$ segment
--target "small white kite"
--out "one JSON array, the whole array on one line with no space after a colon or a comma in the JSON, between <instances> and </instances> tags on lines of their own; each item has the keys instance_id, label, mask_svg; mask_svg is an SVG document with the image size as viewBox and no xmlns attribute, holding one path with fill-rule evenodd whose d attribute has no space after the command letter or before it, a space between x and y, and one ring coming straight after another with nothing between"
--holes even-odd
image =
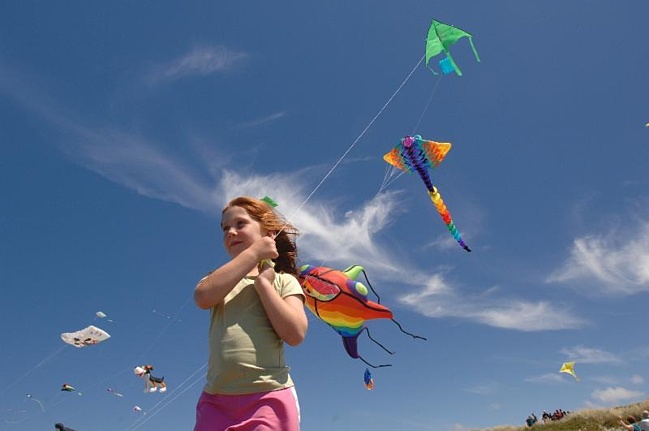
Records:
<instances>
[{"instance_id":1,"label":"small white kite","mask_svg":"<svg viewBox=\"0 0 649 431\"><path fill-rule=\"evenodd\" d=\"M96 344L110 338L110 334L99 328L91 325L83 329L75 332L61 334L61 339L66 343L74 346L80 348Z\"/></svg>"},{"instance_id":2,"label":"small white kite","mask_svg":"<svg viewBox=\"0 0 649 431\"><path fill-rule=\"evenodd\" d=\"M113 320L111 319L106 319L107 317L107 316L104 312L100 311L97 311L95 314L97 318L105 319L109 322L111 322L112 324Z\"/></svg>"}]
</instances>

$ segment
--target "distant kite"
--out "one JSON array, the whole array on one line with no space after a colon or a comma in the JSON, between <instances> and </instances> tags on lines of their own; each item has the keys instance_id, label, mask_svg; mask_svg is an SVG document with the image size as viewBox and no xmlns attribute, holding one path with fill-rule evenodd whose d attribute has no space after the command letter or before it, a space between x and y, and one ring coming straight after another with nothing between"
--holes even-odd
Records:
<instances>
[{"instance_id":1,"label":"distant kite","mask_svg":"<svg viewBox=\"0 0 649 431\"><path fill-rule=\"evenodd\" d=\"M74 392L77 390L72 385L65 383L64 383L61 388L61 391L70 392ZM82 392L77 392L77 395L81 396L82 394Z\"/></svg>"},{"instance_id":2,"label":"distant kite","mask_svg":"<svg viewBox=\"0 0 649 431\"><path fill-rule=\"evenodd\" d=\"M562 365L562 366L559 372L562 373L566 373L571 375L574 377L576 381L577 381L581 380L579 378L576 374L574 370L574 368L575 362L567 362Z\"/></svg>"},{"instance_id":3,"label":"distant kite","mask_svg":"<svg viewBox=\"0 0 649 431\"><path fill-rule=\"evenodd\" d=\"M78 331L70 333L62 333L61 338L63 341L78 348L82 348L87 346L96 344L110 338L109 334L103 330L92 325Z\"/></svg>"},{"instance_id":4,"label":"distant kite","mask_svg":"<svg viewBox=\"0 0 649 431\"><path fill-rule=\"evenodd\" d=\"M369 369L367 367L364 373L364 385L368 390L372 390L374 387L374 380L372 375Z\"/></svg>"},{"instance_id":5,"label":"distant kite","mask_svg":"<svg viewBox=\"0 0 649 431\"><path fill-rule=\"evenodd\" d=\"M98 311L95 313L96 317L104 319L105 318L107 318L107 316L104 312L100 311ZM106 319L107 321L112 323L114 321L111 319Z\"/></svg>"},{"instance_id":6,"label":"distant kite","mask_svg":"<svg viewBox=\"0 0 649 431\"><path fill-rule=\"evenodd\" d=\"M134 367L134 374L139 377L143 379L145 383L145 387L144 392L148 392L151 393L159 391L160 393L164 393L167 389L167 385L164 381L164 377L156 377L151 374L151 371L155 368L151 365L143 365Z\"/></svg>"},{"instance_id":7,"label":"distant kite","mask_svg":"<svg viewBox=\"0 0 649 431\"><path fill-rule=\"evenodd\" d=\"M451 143L441 143L424 139L419 135L407 136L402 139L400 144L384 155L383 159L388 163L403 171L411 173L417 173L425 184L430 198L451 234L462 248L471 253L471 249L465 244L459 231L455 225L449 212L438 190L432 183L428 170L435 168L443 161L446 155L451 148Z\"/></svg>"},{"instance_id":8,"label":"distant kite","mask_svg":"<svg viewBox=\"0 0 649 431\"><path fill-rule=\"evenodd\" d=\"M432 57L445 52L445 57L438 62L444 74L448 74L454 71L457 75L462 76L462 73L452 58L450 51L450 46L454 44L463 37L467 37L473 51L475 58L479 63L480 60L472 40L473 36L467 32L451 25L445 24L433 19L429 28L426 41L426 49L425 54L427 67ZM433 69L429 69L435 74L437 74Z\"/></svg>"},{"instance_id":9,"label":"distant kite","mask_svg":"<svg viewBox=\"0 0 649 431\"><path fill-rule=\"evenodd\" d=\"M123 397L123 394L120 393L111 388L107 388L107 393L118 397Z\"/></svg>"}]
</instances>

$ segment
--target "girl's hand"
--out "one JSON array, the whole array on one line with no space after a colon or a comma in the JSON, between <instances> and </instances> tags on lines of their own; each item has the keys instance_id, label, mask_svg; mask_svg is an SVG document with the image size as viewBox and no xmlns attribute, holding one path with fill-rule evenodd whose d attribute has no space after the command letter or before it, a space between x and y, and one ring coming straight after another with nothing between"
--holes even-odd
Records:
<instances>
[{"instance_id":1,"label":"girl's hand","mask_svg":"<svg viewBox=\"0 0 649 431\"><path fill-rule=\"evenodd\" d=\"M256 255L258 261L262 261L268 259L276 259L279 255L274 238L267 236L254 242L250 247Z\"/></svg>"},{"instance_id":2,"label":"girl's hand","mask_svg":"<svg viewBox=\"0 0 649 431\"><path fill-rule=\"evenodd\" d=\"M276 273L275 272L272 265L267 261L262 261L264 262L260 263L258 280L261 279L265 280L271 285L273 285Z\"/></svg>"}]
</instances>

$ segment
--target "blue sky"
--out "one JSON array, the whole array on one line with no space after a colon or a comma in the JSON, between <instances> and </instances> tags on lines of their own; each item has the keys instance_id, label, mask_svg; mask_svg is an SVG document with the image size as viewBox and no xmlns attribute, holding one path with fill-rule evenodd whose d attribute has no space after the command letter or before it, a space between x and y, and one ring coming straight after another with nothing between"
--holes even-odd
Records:
<instances>
[{"instance_id":1,"label":"blue sky","mask_svg":"<svg viewBox=\"0 0 649 431\"><path fill-rule=\"evenodd\" d=\"M375 389L368 392L361 383L365 365L346 356L338 335L311 315L307 340L287 353L300 398L304 430L461 430L522 423L530 412L615 406L647 399L649 349L643 339L649 281L649 110L648 2L561 1L333 2L56 2L18 1L3 3L0 19L0 280L1 292L0 431L51 429L56 421L80 430L191 430L207 357L208 312L195 308L191 296L196 281L227 258L220 243L220 207L239 194L274 197L284 215L300 229L300 262L342 268L354 263L366 267L372 285L405 329L428 338L413 341L388 320L368 323L374 337L397 353L389 355L362 336L358 348L370 362L394 364L374 371ZM451 239L417 176L403 175L381 187L389 172L381 156L412 132L454 146L432 176L472 252L467 254ZM431 18L456 25L472 34L481 62L475 62L466 38L450 48L465 76L435 76L420 63ZM82 350L63 344L59 335L93 324L107 330L112 338ZM146 394L131 368L149 362L170 385L167 394ZM562 362L575 360L580 382L558 372ZM82 395L58 391L64 382L73 385ZM107 394L109 386L124 397Z\"/></svg>"}]
</instances>

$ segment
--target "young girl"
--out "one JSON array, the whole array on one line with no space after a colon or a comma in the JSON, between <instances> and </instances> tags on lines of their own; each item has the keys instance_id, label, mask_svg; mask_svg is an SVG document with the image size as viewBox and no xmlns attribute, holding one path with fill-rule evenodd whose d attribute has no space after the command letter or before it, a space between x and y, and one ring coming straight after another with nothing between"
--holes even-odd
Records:
<instances>
[{"instance_id":1,"label":"young girl","mask_svg":"<svg viewBox=\"0 0 649 431\"><path fill-rule=\"evenodd\" d=\"M240 197L232 200L222 211L223 244L231 260L202 279L195 288L194 297L196 304L202 309L210 309L208 379L197 405L195 431L253 430L276 431L299 431L299 407L296 394L284 356L283 343L296 346L304 340L308 324L303 304L304 295L297 279L295 238L298 230L284 221L265 201L248 197Z\"/></svg>"}]
</instances>

